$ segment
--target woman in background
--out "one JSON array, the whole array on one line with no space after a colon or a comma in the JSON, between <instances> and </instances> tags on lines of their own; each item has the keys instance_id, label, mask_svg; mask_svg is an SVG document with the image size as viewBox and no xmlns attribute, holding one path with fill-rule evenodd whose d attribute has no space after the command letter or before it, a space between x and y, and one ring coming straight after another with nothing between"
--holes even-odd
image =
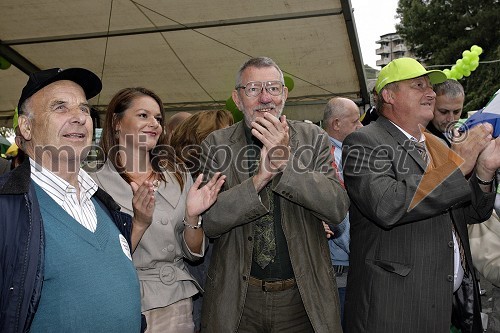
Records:
<instances>
[{"instance_id":1,"label":"woman in background","mask_svg":"<svg viewBox=\"0 0 500 333\"><path fill-rule=\"evenodd\" d=\"M216 130L231 126L234 122L232 115L229 111L223 110L211 110L209 111L200 111L191 116L178 125L172 135L170 143L174 149L177 157L181 158L191 173L193 178L197 177L199 173L199 156L201 152L200 144L209 134ZM212 249L212 245L209 245L202 259L194 263L188 262L188 268L191 273L199 282L202 288L204 288L207 273L210 261ZM201 327L201 309L203 302L203 298L201 294L197 294L194 298L193 308L193 315L196 331L199 332Z\"/></svg>"},{"instance_id":2,"label":"woman in background","mask_svg":"<svg viewBox=\"0 0 500 333\"><path fill-rule=\"evenodd\" d=\"M210 110L208 111L201 111L194 114L180 123L173 133L171 138L170 145L174 148L176 156L182 160L190 172L193 178L199 175L199 158L201 151L200 145L203 140L211 133L216 130L228 127L234 124L234 120L232 114L226 110Z\"/></svg>"},{"instance_id":3,"label":"woman in background","mask_svg":"<svg viewBox=\"0 0 500 333\"><path fill-rule=\"evenodd\" d=\"M184 266L184 257L194 262L204 256L205 236L202 228L200 215L214 203L226 176L217 174L204 186L200 188L202 174L194 182L182 164L168 148L164 128L165 115L162 100L153 92L144 88L127 88L118 92L109 103L100 144L106 158L103 168L92 175L98 185L111 195L122 208L122 211L133 214L133 201L139 200L134 193L141 184L151 184L154 188L154 209L152 223L142 236L132 257L140 281L141 289L142 311L147 321L147 332L161 332L192 333L194 329L192 317L192 296L198 293L199 285Z\"/></svg>"}]
</instances>

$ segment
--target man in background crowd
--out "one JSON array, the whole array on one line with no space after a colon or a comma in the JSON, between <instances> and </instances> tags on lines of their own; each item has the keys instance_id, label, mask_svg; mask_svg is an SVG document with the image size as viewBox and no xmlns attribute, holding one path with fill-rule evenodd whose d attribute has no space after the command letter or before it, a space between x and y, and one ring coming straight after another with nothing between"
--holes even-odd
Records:
<instances>
[{"instance_id":1,"label":"man in background crowd","mask_svg":"<svg viewBox=\"0 0 500 333\"><path fill-rule=\"evenodd\" d=\"M350 99L339 97L334 97L327 104L324 112L323 123L324 128L328 135L332 146L332 154L334 157L334 162L333 166L342 185L344 184L343 171L341 158L342 154L342 144L345 138L350 134L363 126L360 121L360 114L358 106ZM344 327L343 315L348 272L349 266L349 252L350 232L349 215L347 214L343 221L338 225L330 227L333 232L333 236L329 240L330 252L335 273L339 296L341 310L342 326Z\"/></svg>"},{"instance_id":2,"label":"man in background crowd","mask_svg":"<svg viewBox=\"0 0 500 333\"><path fill-rule=\"evenodd\" d=\"M448 146L451 146L452 133L453 126L460 118L462 113L465 96L463 87L457 80L449 79L442 83L436 84L433 88L436 94L434 110L434 116L427 126L427 130L446 142Z\"/></svg>"}]
</instances>

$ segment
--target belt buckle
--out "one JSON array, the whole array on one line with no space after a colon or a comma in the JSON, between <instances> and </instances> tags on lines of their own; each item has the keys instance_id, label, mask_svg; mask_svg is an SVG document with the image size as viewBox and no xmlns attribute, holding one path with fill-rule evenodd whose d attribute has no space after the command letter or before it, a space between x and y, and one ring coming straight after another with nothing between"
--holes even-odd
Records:
<instances>
[{"instance_id":1,"label":"belt buckle","mask_svg":"<svg viewBox=\"0 0 500 333\"><path fill-rule=\"evenodd\" d=\"M265 292L271 292L282 291L288 289L292 286L294 282L292 281L287 280L273 281L265 281L255 278L253 279L257 281L260 283L255 286L260 286L261 290ZM288 282L291 282L292 285L287 285Z\"/></svg>"},{"instance_id":2,"label":"belt buckle","mask_svg":"<svg viewBox=\"0 0 500 333\"><path fill-rule=\"evenodd\" d=\"M262 291L267 292L271 291L273 290L268 290L266 284L270 285L270 282L264 281L263 280L261 285ZM273 287L269 288L272 289L272 288Z\"/></svg>"}]
</instances>

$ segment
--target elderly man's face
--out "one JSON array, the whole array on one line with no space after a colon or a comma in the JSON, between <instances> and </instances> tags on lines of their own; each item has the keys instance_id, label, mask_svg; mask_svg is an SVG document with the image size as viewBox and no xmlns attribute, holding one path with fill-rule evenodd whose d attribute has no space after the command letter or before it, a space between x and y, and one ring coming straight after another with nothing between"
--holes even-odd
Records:
<instances>
[{"instance_id":1,"label":"elderly man's face","mask_svg":"<svg viewBox=\"0 0 500 333\"><path fill-rule=\"evenodd\" d=\"M335 129L337 132L337 139L342 142L348 135L362 127L363 127L360 120L360 113L358 108L354 102L350 102L352 103L347 103L345 112L338 120L338 124L336 124Z\"/></svg>"},{"instance_id":2,"label":"elderly man's face","mask_svg":"<svg viewBox=\"0 0 500 333\"><path fill-rule=\"evenodd\" d=\"M233 91L233 99L238 107L244 114L246 125L251 128L251 122L255 120L258 117L263 117L266 112L268 112L277 117L281 116L287 96L288 89L284 86L281 95L275 96L271 95L265 88L259 95L254 97L250 97L246 95L244 89L238 89ZM250 82L259 81L257 82L277 81L281 81L280 73L274 66L260 68L254 67L248 67L243 71L241 79L241 85L245 86Z\"/></svg>"},{"instance_id":3,"label":"elderly man's face","mask_svg":"<svg viewBox=\"0 0 500 333\"><path fill-rule=\"evenodd\" d=\"M427 76L418 77L416 78L397 82L397 87L390 93L395 115L396 120L390 119L403 128L408 124L408 128L415 128L420 125L425 127L433 117L433 113L436 95L432 88L429 78Z\"/></svg>"},{"instance_id":4,"label":"elderly man's face","mask_svg":"<svg viewBox=\"0 0 500 333\"><path fill-rule=\"evenodd\" d=\"M23 124L20 129L27 142L28 154L40 161L47 162L47 158L52 160L52 165L71 160L78 162L85 158L89 150L92 138L93 129L89 106L83 89L77 84L71 81L63 80L52 83L33 95L28 103L30 103L28 107L32 115L32 119L28 120L28 128Z\"/></svg>"}]
</instances>

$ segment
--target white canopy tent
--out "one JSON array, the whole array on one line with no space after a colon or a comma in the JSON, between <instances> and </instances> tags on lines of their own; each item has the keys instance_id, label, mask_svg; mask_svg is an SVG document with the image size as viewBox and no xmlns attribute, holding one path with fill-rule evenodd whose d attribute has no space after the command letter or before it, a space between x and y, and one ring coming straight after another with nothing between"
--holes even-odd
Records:
<instances>
[{"instance_id":1,"label":"white canopy tent","mask_svg":"<svg viewBox=\"0 0 500 333\"><path fill-rule=\"evenodd\" d=\"M235 74L241 64L250 57L264 55L273 58L287 75L294 79L295 86L286 104L285 113L292 119L320 120L325 103L330 98L337 95L349 97L361 106L370 103L350 0L287 0L279 1L257 0L252 1L196 0L87 0L83 1L55 0L1 0L0 5L0 55L14 64L8 70L0 70L0 126L9 126L22 89L27 79L27 74L38 69L80 67L92 70L103 79L103 91L90 102L102 111L113 95L123 87L142 86L152 89L162 98L169 113L224 108L234 86Z\"/></svg>"}]
</instances>

